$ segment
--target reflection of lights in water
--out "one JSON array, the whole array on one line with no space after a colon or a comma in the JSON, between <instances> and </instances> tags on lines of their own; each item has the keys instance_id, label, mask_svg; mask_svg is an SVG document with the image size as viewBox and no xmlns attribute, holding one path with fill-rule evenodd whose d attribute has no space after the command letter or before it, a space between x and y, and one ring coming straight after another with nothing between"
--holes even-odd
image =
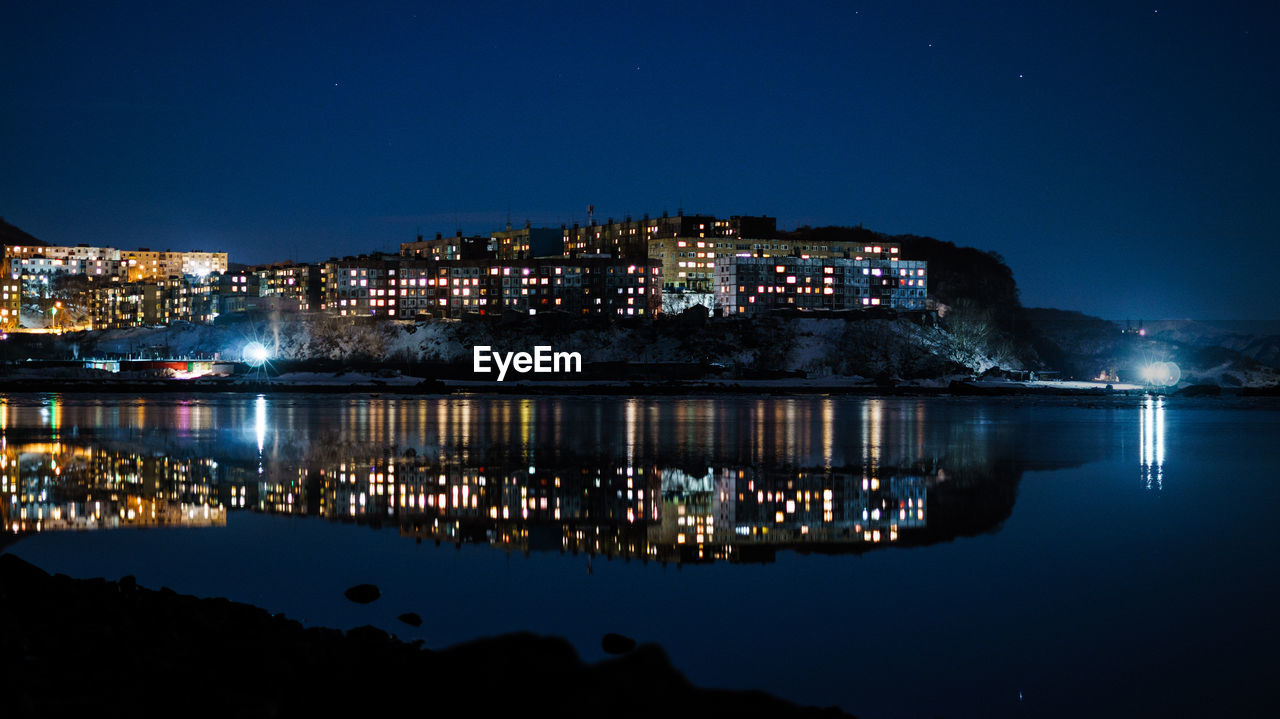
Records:
<instances>
[{"instance_id":1,"label":"reflection of lights in water","mask_svg":"<svg viewBox=\"0 0 1280 719\"><path fill-rule=\"evenodd\" d=\"M471 445L471 433L472 415L471 417L472 403L469 401L464 401L460 407L460 423L457 430L457 435L462 446L469 448Z\"/></svg>"},{"instance_id":2,"label":"reflection of lights in water","mask_svg":"<svg viewBox=\"0 0 1280 719\"><path fill-rule=\"evenodd\" d=\"M752 442L753 450L753 456L756 462L760 463L764 461L765 453L765 449L763 439L766 435L766 422L765 415L767 403L763 399L759 399L755 403L751 411L751 415L754 419L754 427L752 437L759 439Z\"/></svg>"},{"instance_id":3,"label":"reflection of lights in water","mask_svg":"<svg viewBox=\"0 0 1280 719\"><path fill-rule=\"evenodd\" d=\"M625 433L626 437L625 446L627 468L633 466L636 441L636 434L638 418L638 400L632 398L627 401L624 408L625 418Z\"/></svg>"},{"instance_id":4,"label":"reflection of lights in water","mask_svg":"<svg viewBox=\"0 0 1280 719\"><path fill-rule=\"evenodd\" d=\"M58 398L56 395L49 398L48 421L49 425L52 432L51 436L57 438L57 431L60 427L61 421L61 417Z\"/></svg>"},{"instance_id":5,"label":"reflection of lights in water","mask_svg":"<svg viewBox=\"0 0 1280 719\"><path fill-rule=\"evenodd\" d=\"M258 451L261 458L265 443L266 427L266 400L264 395L259 395L255 403L255 427Z\"/></svg>"},{"instance_id":6,"label":"reflection of lights in water","mask_svg":"<svg viewBox=\"0 0 1280 719\"><path fill-rule=\"evenodd\" d=\"M788 460L793 462L797 460L798 449L797 444L797 426L796 401L790 400L784 406L785 446L780 454Z\"/></svg>"},{"instance_id":7,"label":"reflection of lights in water","mask_svg":"<svg viewBox=\"0 0 1280 719\"><path fill-rule=\"evenodd\" d=\"M862 416L862 438L864 463L870 468L875 468L879 466L883 441L884 403L878 399L869 399L861 406Z\"/></svg>"},{"instance_id":8,"label":"reflection of lights in water","mask_svg":"<svg viewBox=\"0 0 1280 719\"><path fill-rule=\"evenodd\" d=\"M1140 463L1143 478L1148 489L1162 490L1164 456L1165 451L1164 410L1163 397L1148 397L1144 402L1140 415Z\"/></svg>"},{"instance_id":9,"label":"reflection of lights in water","mask_svg":"<svg viewBox=\"0 0 1280 719\"><path fill-rule=\"evenodd\" d=\"M831 397L823 398L821 406L823 463L825 468L830 469L832 465L832 461L834 438L834 425L835 417L834 404Z\"/></svg>"},{"instance_id":10,"label":"reflection of lights in water","mask_svg":"<svg viewBox=\"0 0 1280 719\"><path fill-rule=\"evenodd\" d=\"M529 449L534 437L534 428L532 418L533 401L530 399L522 399L518 406L522 446L526 453Z\"/></svg>"}]
</instances>

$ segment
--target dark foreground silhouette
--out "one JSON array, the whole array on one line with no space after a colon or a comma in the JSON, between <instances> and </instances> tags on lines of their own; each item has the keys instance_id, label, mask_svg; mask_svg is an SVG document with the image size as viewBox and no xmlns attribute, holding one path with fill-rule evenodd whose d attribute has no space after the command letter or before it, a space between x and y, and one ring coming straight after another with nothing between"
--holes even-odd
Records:
<instances>
[{"instance_id":1,"label":"dark foreground silhouette","mask_svg":"<svg viewBox=\"0 0 1280 719\"><path fill-rule=\"evenodd\" d=\"M418 715L465 711L468 716L529 715L609 717L634 716L849 716L836 709L803 708L760 692L699 689L689 684L658 645L641 645L623 655L594 664L585 664L566 640L518 633L470 642L439 651L422 649L421 642L405 643L370 625L348 631L310 627L256 607L219 598L207 599L139 587L131 576L118 582L51 575L11 554L0 555L0 661L4 716L106 715L111 716L249 716Z\"/></svg>"}]
</instances>

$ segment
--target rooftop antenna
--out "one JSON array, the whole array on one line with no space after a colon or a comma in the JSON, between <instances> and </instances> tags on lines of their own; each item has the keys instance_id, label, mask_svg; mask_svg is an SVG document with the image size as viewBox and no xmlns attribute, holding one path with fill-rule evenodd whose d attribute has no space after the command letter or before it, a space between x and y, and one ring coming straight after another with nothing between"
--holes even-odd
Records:
<instances>
[{"instance_id":1,"label":"rooftop antenna","mask_svg":"<svg viewBox=\"0 0 1280 719\"><path fill-rule=\"evenodd\" d=\"M589 225L594 223L594 205L590 204L587 206L588 222Z\"/></svg>"}]
</instances>

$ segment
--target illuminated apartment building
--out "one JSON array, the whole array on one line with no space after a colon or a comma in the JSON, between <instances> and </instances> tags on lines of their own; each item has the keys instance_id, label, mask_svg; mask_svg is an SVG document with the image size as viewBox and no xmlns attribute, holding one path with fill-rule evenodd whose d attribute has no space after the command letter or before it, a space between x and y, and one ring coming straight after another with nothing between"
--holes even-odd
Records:
<instances>
[{"instance_id":1,"label":"illuminated apartment building","mask_svg":"<svg viewBox=\"0 0 1280 719\"><path fill-rule=\"evenodd\" d=\"M73 246L33 245L9 245L4 248L4 259L10 269L37 274L80 274L98 276L118 276L129 281L176 276L200 276L227 270L227 253L196 251L153 251L147 248L128 250L82 244Z\"/></svg>"},{"instance_id":2,"label":"illuminated apartment building","mask_svg":"<svg viewBox=\"0 0 1280 719\"><path fill-rule=\"evenodd\" d=\"M128 281L135 282L158 278L167 278L171 276L181 276L183 263L181 254L169 251L154 251L147 248L141 248L137 250L121 251L121 259L127 263L127 271Z\"/></svg>"},{"instance_id":3,"label":"illuminated apartment building","mask_svg":"<svg viewBox=\"0 0 1280 719\"><path fill-rule=\"evenodd\" d=\"M336 316L411 319L416 317L455 318L470 314L489 315L513 312L528 314L552 311L578 315L586 314L616 317L652 317L660 306L660 267L653 261L625 261L606 257L548 258L525 260L426 261L375 256L332 260L326 264L329 278L325 298L326 311Z\"/></svg>"},{"instance_id":4,"label":"illuminated apartment building","mask_svg":"<svg viewBox=\"0 0 1280 719\"><path fill-rule=\"evenodd\" d=\"M647 258L661 260L665 291L711 292L716 254L743 246L759 247L777 236L776 219L769 217L733 216L724 220L709 216L679 214L675 216L647 217L634 221L629 217L621 222L608 221L604 224L575 225L563 229L563 252L570 257L581 255L604 255L622 258Z\"/></svg>"},{"instance_id":5,"label":"illuminated apartment building","mask_svg":"<svg viewBox=\"0 0 1280 719\"><path fill-rule=\"evenodd\" d=\"M165 281L168 291L166 301L170 315L170 321L178 320L204 324L212 322L218 315L220 311L218 304L218 286L208 281L172 278Z\"/></svg>"},{"instance_id":6,"label":"illuminated apartment building","mask_svg":"<svg viewBox=\"0 0 1280 719\"><path fill-rule=\"evenodd\" d=\"M120 251L116 248L92 246L84 244L73 246L35 245L9 245L5 247L5 260L19 259L42 258L48 260L77 261L96 260L122 260Z\"/></svg>"},{"instance_id":7,"label":"illuminated apartment building","mask_svg":"<svg viewBox=\"0 0 1280 719\"><path fill-rule=\"evenodd\" d=\"M323 301L326 311L333 315L347 317L389 317L394 318L403 316L398 305L399 287L397 272L405 261L388 255L374 255L329 260L323 264L329 282L325 285Z\"/></svg>"},{"instance_id":8,"label":"illuminated apartment building","mask_svg":"<svg viewBox=\"0 0 1280 719\"><path fill-rule=\"evenodd\" d=\"M716 258L716 301L727 316L748 316L779 309L818 310L846 310L880 308L903 310L924 310L927 288L927 262L896 259L896 254L894 259L868 259L726 256Z\"/></svg>"},{"instance_id":9,"label":"illuminated apartment building","mask_svg":"<svg viewBox=\"0 0 1280 719\"><path fill-rule=\"evenodd\" d=\"M245 272L230 272L200 277L172 277L147 281L113 283L88 290L88 305L92 328L99 329L162 325L177 321L208 323L214 321L219 315L239 313L255 308L259 299L258 276Z\"/></svg>"},{"instance_id":10,"label":"illuminated apartment building","mask_svg":"<svg viewBox=\"0 0 1280 719\"><path fill-rule=\"evenodd\" d=\"M120 250L120 259L127 263L127 273L129 281L136 281L179 276L202 276L214 273L225 273L228 268L228 253L193 251L154 251L147 248L141 248L137 250Z\"/></svg>"},{"instance_id":11,"label":"illuminated apartment building","mask_svg":"<svg viewBox=\"0 0 1280 719\"><path fill-rule=\"evenodd\" d=\"M490 233L491 247L498 260L512 260L561 256L565 254L563 229L545 228L534 228L528 222L523 228L513 229L509 223L506 230Z\"/></svg>"},{"instance_id":12,"label":"illuminated apartment building","mask_svg":"<svg viewBox=\"0 0 1280 719\"><path fill-rule=\"evenodd\" d=\"M156 282L128 282L103 286L92 291L90 305L91 322L94 329L123 328L165 324L171 319L167 302L169 279Z\"/></svg>"},{"instance_id":13,"label":"illuminated apartment building","mask_svg":"<svg viewBox=\"0 0 1280 719\"><path fill-rule=\"evenodd\" d=\"M563 255L563 231L551 228L535 228L526 223L525 227L513 229L509 224L506 230L493 232L486 236L476 236L464 237L460 231L453 237L445 237L437 233L434 240L424 240L420 235L416 242L402 243L400 254L407 257L439 261L496 259L503 260L520 260L538 257L557 257Z\"/></svg>"},{"instance_id":14,"label":"illuminated apartment building","mask_svg":"<svg viewBox=\"0 0 1280 719\"><path fill-rule=\"evenodd\" d=\"M182 251L181 256L181 273L185 276L201 277L215 273L222 274L228 272L228 252Z\"/></svg>"},{"instance_id":15,"label":"illuminated apartment building","mask_svg":"<svg viewBox=\"0 0 1280 719\"><path fill-rule=\"evenodd\" d=\"M559 230L533 227L527 223L523 228L492 232L487 238L437 235L435 239L401 244L401 256L441 261L493 258L504 261L560 256L575 259L581 257L609 257L617 259L656 259L662 263L663 291L681 293L710 293L714 291L715 260L725 254L747 254L763 257L795 256L803 258L896 259L901 249L896 243L878 241L797 239L779 235L776 218L765 216L734 216L719 218L709 215L686 215L681 212L673 216L628 218L584 225L561 226Z\"/></svg>"},{"instance_id":16,"label":"illuminated apartment building","mask_svg":"<svg viewBox=\"0 0 1280 719\"><path fill-rule=\"evenodd\" d=\"M17 274L29 280L62 276L82 275L109 281L117 281L125 278L127 265L118 259L91 258L87 259L73 258L48 258L37 256L35 257L11 257L6 260L8 273Z\"/></svg>"},{"instance_id":17,"label":"illuminated apartment building","mask_svg":"<svg viewBox=\"0 0 1280 719\"><path fill-rule=\"evenodd\" d=\"M150 289L141 286L119 291L96 302L99 318L114 326L135 326L139 324L162 323L189 313L168 311L159 296L168 294L173 278L206 276L213 272L226 272L227 253L205 252L157 252L144 248L133 252L83 244L75 246L30 245L9 245L4 248L4 275L18 284L18 294L30 302L46 304L59 300L69 302L65 309L78 308L88 310L96 301L86 298L83 303L75 299L95 292L97 282L110 284L151 283ZM18 307L0 306L0 322L11 328L18 326L21 309L20 301ZM44 318L34 318L41 325Z\"/></svg>"},{"instance_id":18,"label":"illuminated apartment building","mask_svg":"<svg viewBox=\"0 0 1280 719\"><path fill-rule=\"evenodd\" d=\"M15 274L7 272L0 276L0 330L5 331L16 329L20 323L21 305L21 278Z\"/></svg>"},{"instance_id":19,"label":"illuminated apartment building","mask_svg":"<svg viewBox=\"0 0 1280 719\"><path fill-rule=\"evenodd\" d=\"M118 282L125 277L125 264L121 261L119 251L112 248L87 246L47 246L11 245L5 247L4 275L9 281L7 285L17 290L6 290L15 305L0 307L0 319L10 328L18 327L21 311L21 297L30 302L48 301L62 291L59 286L68 278L85 277L91 282Z\"/></svg>"},{"instance_id":20,"label":"illuminated apartment building","mask_svg":"<svg viewBox=\"0 0 1280 719\"><path fill-rule=\"evenodd\" d=\"M278 297L295 304L297 309L306 312L324 309L324 290L326 274L325 266L318 264L283 263L252 268L252 273L257 277L260 295L264 297Z\"/></svg>"},{"instance_id":21,"label":"illuminated apartment building","mask_svg":"<svg viewBox=\"0 0 1280 719\"><path fill-rule=\"evenodd\" d=\"M433 240L424 240L420 234L416 242L401 243L400 255L408 258L438 261L475 260L490 258L494 256L491 246L491 238L484 236L474 236L464 237L460 230L452 237L445 237L438 232Z\"/></svg>"},{"instance_id":22,"label":"illuminated apartment building","mask_svg":"<svg viewBox=\"0 0 1280 719\"><path fill-rule=\"evenodd\" d=\"M186 279L185 284L202 289L212 298L214 316L244 312L256 308L261 295L258 275L248 271L238 271L212 274L206 277Z\"/></svg>"}]
</instances>

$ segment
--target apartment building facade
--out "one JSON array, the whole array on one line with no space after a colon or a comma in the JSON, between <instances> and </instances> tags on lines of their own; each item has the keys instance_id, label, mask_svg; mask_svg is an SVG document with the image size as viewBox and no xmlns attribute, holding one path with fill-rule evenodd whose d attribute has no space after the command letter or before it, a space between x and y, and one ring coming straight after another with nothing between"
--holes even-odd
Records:
<instances>
[{"instance_id":1,"label":"apartment building facade","mask_svg":"<svg viewBox=\"0 0 1280 719\"><path fill-rule=\"evenodd\" d=\"M324 296L327 277L325 264L281 263L279 264L255 267L248 270L256 277L260 295L264 297L276 297L281 299L284 303L304 312L318 311L324 309Z\"/></svg>"},{"instance_id":2,"label":"apartment building facade","mask_svg":"<svg viewBox=\"0 0 1280 719\"><path fill-rule=\"evenodd\" d=\"M615 318L656 316L661 304L661 267L657 262L621 260L608 257L584 257L571 260L560 257L517 260L480 260L434 261L372 256L332 260L326 264L329 279L324 302L326 311L337 316L411 319L420 317L457 318L468 315L490 315L512 312L535 315L541 312L562 312L574 315L601 315Z\"/></svg>"},{"instance_id":3,"label":"apartment building facade","mask_svg":"<svg viewBox=\"0 0 1280 719\"><path fill-rule=\"evenodd\" d=\"M928 272L926 262L884 258L862 259L840 258L761 257L741 255L725 255L716 260L716 301L727 316L752 316L775 310L849 310L879 308L902 310L924 310L926 305Z\"/></svg>"},{"instance_id":4,"label":"apartment building facade","mask_svg":"<svg viewBox=\"0 0 1280 719\"><path fill-rule=\"evenodd\" d=\"M245 272L226 272L199 277L193 276L105 284L88 290L88 305L91 327L95 329L110 329L160 325L181 321L197 323L211 323L220 315L244 312L255 307L260 296L257 275Z\"/></svg>"}]
</instances>

